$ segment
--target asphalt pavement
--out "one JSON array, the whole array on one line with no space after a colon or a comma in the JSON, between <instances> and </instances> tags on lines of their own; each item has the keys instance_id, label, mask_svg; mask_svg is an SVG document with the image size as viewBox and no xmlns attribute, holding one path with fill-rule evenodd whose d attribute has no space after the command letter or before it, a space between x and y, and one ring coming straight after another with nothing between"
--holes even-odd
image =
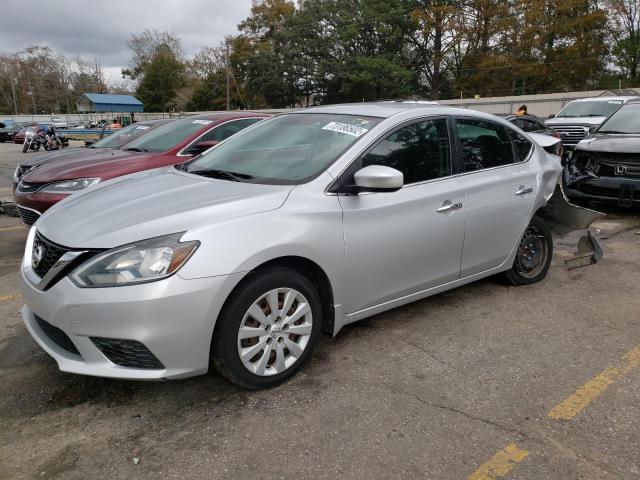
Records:
<instances>
[{"instance_id":1,"label":"asphalt pavement","mask_svg":"<svg viewBox=\"0 0 640 480\"><path fill-rule=\"evenodd\" d=\"M333 479L413 478L420 479L640 479L640 216L637 211L611 210L597 225L604 248L604 258L596 265L568 271L562 262L575 246L570 240L558 242L548 279L532 286L510 287L491 278L388 312L344 329L336 338L324 337L310 363L289 382L268 391L248 392L237 389L215 373L181 381L138 383L64 374L29 336L18 314L22 302L17 287L17 273L27 230L14 218L0 214L0 424L0 478L80 478ZM10 185L10 173L23 156L16 145L0 144L0 199Z\"/></svg>"}]
</instances>

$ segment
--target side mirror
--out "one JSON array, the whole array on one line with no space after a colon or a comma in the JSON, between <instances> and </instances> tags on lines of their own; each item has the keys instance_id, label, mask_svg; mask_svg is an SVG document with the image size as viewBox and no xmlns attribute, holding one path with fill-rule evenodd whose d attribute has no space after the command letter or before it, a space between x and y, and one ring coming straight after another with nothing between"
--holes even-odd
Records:
<instances>
[{"instance_id":1,"label":"side mirror","mask_svg":"<svg viewBox=\"0 0 640 480\"><path fill-rule=\"evenodd\" d=\"M354 175L355 183L359 191L370 192L391 192L399 190L403 186L404 182L403 173L393 168L379 165L371 165L358 170Z\"/></svg>"},{"instance_id":2,"label":"side mirror","mask_svg":"<svg viewBox=\"0 0 640 480\"><path fill-rule=\"evenodd\" d=\"M555 114L550 114L548 117L548 119L551 119L555 117Z\"/></svg>"},{"instance_id":3,"label":"side mirror","mask_svg":"<svg viewBox=\"0 0 640 480\"><path fill-rule=\"evenodd\" d=\"M186 154L197 155L201 153L218 144L220 142L216 140L209 140L207 141L202 141L195 144L189 147L185 152Z\"/></svg>"},{"instance_id":4,"label":"side mirror","mask_svg":"<svg viewBox=\"0 0 640 480\"><path fill-rule=\"evenodd\" d=\"M595 132L599 127L600 126L592 126L590 127L589 128L589 134L591 134Z\"/></svg>"}]
</instances>

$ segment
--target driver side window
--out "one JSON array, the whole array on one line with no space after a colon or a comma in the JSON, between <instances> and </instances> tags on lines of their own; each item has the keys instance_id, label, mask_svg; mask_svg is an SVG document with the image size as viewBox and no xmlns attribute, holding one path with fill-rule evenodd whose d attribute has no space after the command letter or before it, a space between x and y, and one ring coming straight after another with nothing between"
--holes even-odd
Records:
<instances>
[{"instance_id":1,"label":"driver side window","mask_svg":"<svg viewBox=\"0 0 640 480\"><path fill-rule=\"evenodd\" d=\"M451 174L449 137L446 119L426 120L411 124L396 130L384 139L362 158L362 167L373 165L382 165L396 169L403 173L405 185L443 177Z\"/></svg>"}]
</instances>

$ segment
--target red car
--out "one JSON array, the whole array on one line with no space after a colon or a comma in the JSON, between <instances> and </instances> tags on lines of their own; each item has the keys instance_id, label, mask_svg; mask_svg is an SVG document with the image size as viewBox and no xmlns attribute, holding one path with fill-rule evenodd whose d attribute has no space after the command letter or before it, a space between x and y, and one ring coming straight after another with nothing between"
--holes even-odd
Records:
<instances>
[{"instance_id":1,"label":"red car","mask_svg":"<svg viewBox=\"0 0 640 480\"><path fill-rule=\"evenodd\" d=\"M120 149L96 156L65 159L48 162L28 172L14 188L14 197L22 222L26 225L31 225L50 207L73 193L105 180L132 173L183 162L208 149L241 130L267 117L265 114L242 112L221 112L212 114L200 115L176 120L160 126L129 142Z\"/></svg>"}]
</instances>

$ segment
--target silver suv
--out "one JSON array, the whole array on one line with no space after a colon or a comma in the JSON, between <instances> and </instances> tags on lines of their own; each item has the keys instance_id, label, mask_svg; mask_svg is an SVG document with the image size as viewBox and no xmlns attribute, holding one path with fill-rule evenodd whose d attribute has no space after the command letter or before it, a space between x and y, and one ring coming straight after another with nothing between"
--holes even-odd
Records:
<instances>
[{"instance_id":1,"label":"silver suv","mask_svg":"<svg viewBox=\"0 0 640 480\"><path fill-rule=\"evenodd\" d=\"M570 102L554 117L544 123L555 130L560 134L562 141L564 147L571 149L589 134L590 130L594 129L601 124L612 114L629 101L640 99L640 97L634 96L612 96L608 97L593 97L580 99Z\"/></svg>"}]
</instances>

